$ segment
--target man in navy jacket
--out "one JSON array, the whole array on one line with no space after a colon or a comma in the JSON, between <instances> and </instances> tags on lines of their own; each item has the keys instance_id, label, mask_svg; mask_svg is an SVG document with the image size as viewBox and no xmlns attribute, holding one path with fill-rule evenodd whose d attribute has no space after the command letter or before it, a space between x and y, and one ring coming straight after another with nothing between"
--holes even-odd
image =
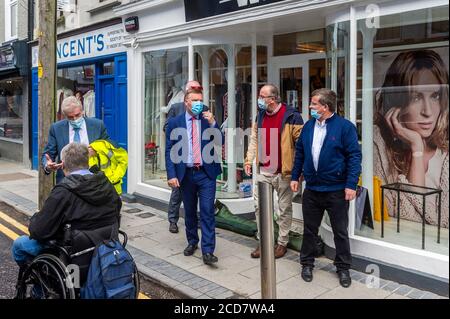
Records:
<instances>
[{"instance_id":1,"label":"man in navy jacket","mask_svg":"<svg viewBox=\"0 0 450 319\"><path fill-rule=\"evenodd\" d=\"M213 254L215 247L215 207L216 177L222 173L218 155L214 146L221 146L223 142L223 137L211 112L204 110L202 90L187 90L184 100L186 111L179 115L169 120L166 135L166 164L168 183L171 188L180 187L185 211L185 222L188 245L184 251L184 256L191 256L197 248L199 240L198 232L197 203L200 203L200 220L202 236L201 245L204 263L210 265L217 262L218 258Z\"/></svg>"},{"instance_id":2,"label":"man in navy jacket","mask_svg":"<svg viewBox=\"0 0 450 319\"><path fill-rule=\"evenodd\" d=\"M48 141L42 153L41 163L45 173L48 174L57 170L56 181L58 184L64 177L62 169L62 164L58 162L62 149L70 143L77 142L89 146L89 144L96 140L111 140L103 123L100 119L85 117L81 103L75 96L69 96L62 103L62 111L66 119L61 120L52 124L49 131ZM89 147L90 155L95 154L93 150Z\"/></svg>"},{"instance_id":3,"label":"man in navy jacket","mask_svg":"<svg viewBox=\"0 0 450 319\"><path fill-rule=\"evenodd\" d=\"M351 283L349 271L351 264L351 256L348 233L348 214L349 202L356 197L356 190L361 168L361 161L362 157L356 127L349 121L341 117L335 113L336 103L336 93L328 89L321 89L313 91L310 106L312 119L305 124L296 145L296 152L292 176L291 187L294 192L298 191L299 178L302 174L306 182L302 203L302 211L304 219L304 234L300 257L300 262L302 266L302 278L309 283L313 278L314 256L319 228L325 209L328 213L334 235L336 254L334 263L337 269L340 284L344 287L349 287Z\"/></svg>"}]
</instances>

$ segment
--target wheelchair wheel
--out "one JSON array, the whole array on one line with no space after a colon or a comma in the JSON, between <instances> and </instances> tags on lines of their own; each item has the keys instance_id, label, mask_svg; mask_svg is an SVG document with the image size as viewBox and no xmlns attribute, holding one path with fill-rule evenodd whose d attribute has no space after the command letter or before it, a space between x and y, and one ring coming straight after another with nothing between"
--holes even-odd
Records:
<instances>
[{"instance_id":1,"label":"wheelchair wheel","mask_svg":"<svg viewBox=\"0 0 450 319\"><path fill-rule=\"evenodd\" d=\"M70 275L64 263L56 256L49 254L43 254L36 257L25 270L22 277L19 281L17 288L17 294L16 298L21 299L75 299L76 295L74 286L66 283L71 283L70 279Z\"/></svg>"},{"instance_id":2,"label":"wheelchair wheel","mask_svg":"<svg viewBox=\"0 0 450 319\"><path fill-rule=\"evenodd\" d=\"M134 278L133 276L134 283L136 290L136 295L135 299L137 299L139 298L140 288L140 280L139 273L137 267L135 267Z\"/></svg>"}]
</instances>

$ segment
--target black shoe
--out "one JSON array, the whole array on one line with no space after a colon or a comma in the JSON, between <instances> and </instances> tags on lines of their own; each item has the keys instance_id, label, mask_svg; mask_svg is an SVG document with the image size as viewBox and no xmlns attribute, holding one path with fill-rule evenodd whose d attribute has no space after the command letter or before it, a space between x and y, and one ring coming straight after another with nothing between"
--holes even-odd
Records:
<instances>
[{"instance_id":1,"label":"black shoe","mask_svg":"<svg viewBox=\"0 0 450 319\"><path fill-rule=\"evenodd\" d=\"M189 244L184 250L184 254L185 256L189 256L193 255L195 251L198 247L197 245L191 245Z\"/></svg>"},{"instance_id":2,"label":"black shoe","mask_svg":"<svg viewBox=\"0 0 450 319\"><path fill-rule=\"evenodd\" d=\"M313 268L309 266L305 266L302 268L301 275L302 279L306 282L311 282L313 279Z\"/></svg>"},{"instance_id":3,"label":"black shoe","mask_svg":"<svg viewBox=\"0 0 450 319\"><path fill-rule=\"evenodd\" d=\"M179 232L178 227L176 223L170 223L169 230L172 233L177 233Z\"/></svg>"},{"instance_id":4,"label":"black shoe","mask_svg":"<svg viewBox=\"0 0 450 319\"><path fill-rule=\"evenodd\" d=\"M204 264L211 265L218 262L218 258L214 255L211 253L205 253L207 254L203 254L203 260Z\"/></svg>"},{"instance_id":5,"label":"black shoe","mask_svg":"<svg viewBox=\"0 0 450 319\"><path fill-rule=\"evenodd\" d=\"M342 287L347 288L351 285L351 278L350 274L348 270L341 270L337 272L339 278L339 282Z\"/></svg>"}]
</instances>

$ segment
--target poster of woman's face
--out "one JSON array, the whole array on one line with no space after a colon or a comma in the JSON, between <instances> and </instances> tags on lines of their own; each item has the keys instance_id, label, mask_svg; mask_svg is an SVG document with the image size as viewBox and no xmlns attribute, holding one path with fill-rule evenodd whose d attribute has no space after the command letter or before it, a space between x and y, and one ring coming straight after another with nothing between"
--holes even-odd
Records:
<instances>
[{"instance_id":1,"label":"poster of woman's face","mask_svg":"<svg viewBox=\"0 0 450 319\"><path fill-rule=\"evenodd\" d=\"M383 184L395 182L399 182L442 190L445 201L442 201L444 225L448 226L448 154L449 136L448 109L449 89L448 85L449 73L449 50L447 46L438 48L409 50L374 54L374 76L373 80L375 91L374 119L376 128L374 136L374 140L380 156L375 156L375 161L380 160L385 157L390 165L376 172L383 179ZM400 204L400 208L418 210L420 204L411 196L409 206L404 203ZM403 218L420 221L420 213L400 212ZM436 218L427 217L430 224L436 224ZM390 213L394 206L391 202ZM375 163L375 167L380 167L379 163Z\"/></svg>"}]
</instances>

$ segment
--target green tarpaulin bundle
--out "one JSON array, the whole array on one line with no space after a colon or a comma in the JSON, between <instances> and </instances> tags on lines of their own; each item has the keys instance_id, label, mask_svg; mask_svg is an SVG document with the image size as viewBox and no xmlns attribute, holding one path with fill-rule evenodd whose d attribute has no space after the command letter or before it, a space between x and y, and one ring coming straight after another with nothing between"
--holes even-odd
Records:
<instances>
[{"instance_id":1,"label":"green tarpaulin bundle","mask_svg":"<svg viewBox=\"0 0 450 319\"><path fill-rule=\"evenodd\" d=\"M216 200L216 227L229 230L243 235L251 237L255 237L257 232L257 225L255 221L249 220L239 216L231 213L227 206L222 203L218 200ZM302 235L291 231L289 233L289 239L288 248L298 251L300 251L302 243ZM317 244L317 254L318 256L323 254L323 242L319 237L319 241ZM276 239L278 236L278 224L274 222L274 238Z\"/></svg>"}]
</instances>

